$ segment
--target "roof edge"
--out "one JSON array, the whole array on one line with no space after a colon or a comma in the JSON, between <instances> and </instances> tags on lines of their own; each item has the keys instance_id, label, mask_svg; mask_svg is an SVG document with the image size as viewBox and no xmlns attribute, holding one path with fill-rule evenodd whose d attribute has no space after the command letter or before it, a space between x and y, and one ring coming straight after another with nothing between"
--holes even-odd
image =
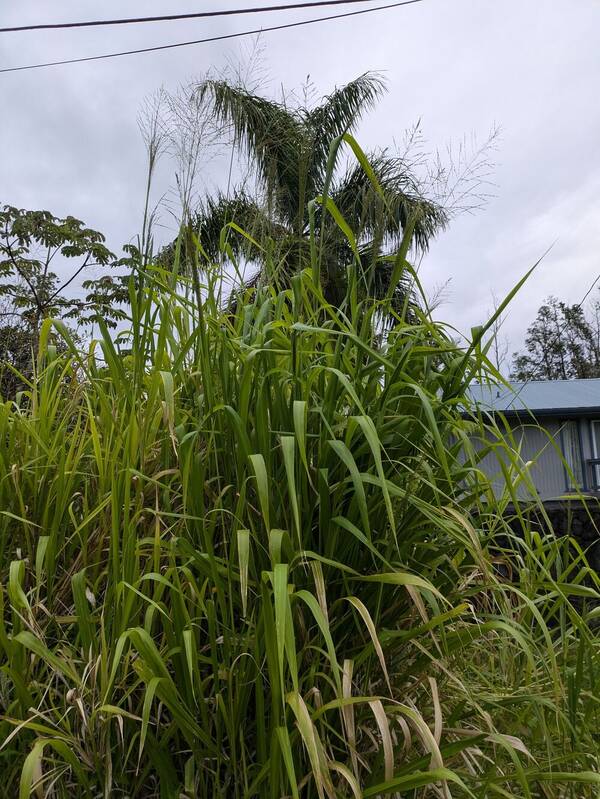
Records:
<instances>
[{"instance_id":1,"label":"roof edge","mask_svg":"<svg viewBox=\"0 0 600 799\"><path fill-rule=\"evenodd\" d=\"M600 416L600 406L583 406L575 408L548 408L544 409L528 408L514 409L516 408L502 409L498 409L486 408L475 405L476 409L481 411L490 415L501 415L507 417L543 417L576 418Z\"/></svg>"}]
</instances>

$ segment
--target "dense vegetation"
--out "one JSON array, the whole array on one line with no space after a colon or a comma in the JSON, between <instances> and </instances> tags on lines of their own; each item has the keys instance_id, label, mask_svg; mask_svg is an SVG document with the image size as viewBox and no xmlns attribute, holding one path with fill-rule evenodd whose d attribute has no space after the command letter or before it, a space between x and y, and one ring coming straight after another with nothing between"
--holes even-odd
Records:
<instances>
[{"instance_id":1,"label":"dense vegetation","mask_svg":"<svg viewBox=\"0 0 600 799\"><path fill-rule=\"evenodd\" d=\"M505 511L528 472L488 419L465 418L469 382L494 376L483 346L484 328L465 349L420 305L410 305L419 283L407 260L411 223L393 255L380 255L390 273L386 296L373 298L357 284L367 274L350 227L323 198L351 253L344 297L332 305L321 284L322 231L309 230L309 261L282 292L274 280L246 290L224 309L220 269L204 261L201 289L179 273L179 253L169 268L140 260L130 282L130 351L121 353L102 319L100 339L83 352L61 322L43 321L34 373L22 378L27 390L0 405L0 770L3 795L66 797L411 797L593 797L599 791L596 682L600 646L594 627L598 583L575 544L522 531L515 537ZM489 447L497 452L507 488L498 500L477 464ZM233 257L228 241L243 231L229 224L221 237L224 252ZM268 275L280 272L265 246L260 258ZM411 279L403 309L394 300L396 287Z\"/></svg>"}]
</instances>

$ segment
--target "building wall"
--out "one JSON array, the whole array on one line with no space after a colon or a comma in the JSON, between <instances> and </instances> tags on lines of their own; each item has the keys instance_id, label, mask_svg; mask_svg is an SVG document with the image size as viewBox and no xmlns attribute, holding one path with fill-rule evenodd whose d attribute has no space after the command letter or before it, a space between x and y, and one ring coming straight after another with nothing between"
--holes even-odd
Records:
<instances>
[{"instance_id":1,"label":"building wall","mask_svg":"<svg viewBox=\"0 0 600 799\"><path fill-rule=\"evenodd\" d=\"M593 490L597 485L600 471L586 462L594 457L593 438L591 419L582 419L568 420L546 417L540 420L539 426L528 422L516 420L508 421L509 427L505 436L519 453L524 462L531 462L529 473L536 490L542 499L553 499L574 490L576 486L585 491ZM502 456L490 451L482 460L480 466L491 479L500 492L504 485L504 478L498 458ZM575 480L571 477L563 459L569 461L569 456L565 454L569 448L570 439L572 457L576 455L577 459L573 469ZM522 483L517 490L517 497L525 500L530 494L528 487ZM486 442L474 442L474 446L479 452L486 446Z\"/></svg>"}]
</instances>

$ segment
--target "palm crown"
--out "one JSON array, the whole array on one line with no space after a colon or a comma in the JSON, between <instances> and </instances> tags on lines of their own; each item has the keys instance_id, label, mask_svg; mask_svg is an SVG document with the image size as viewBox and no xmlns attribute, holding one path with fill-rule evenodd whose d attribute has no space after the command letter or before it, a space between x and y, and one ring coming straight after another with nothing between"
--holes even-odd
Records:
<instances>
[{"instance_id":1,"label":"palm crown","mask_svg":"<svg viewBox=\"0 0 600 799\"><path fill-rule=\"evenodd\" d=\"M205 199L191 222L205 252L211 257L218 257L221 230L231 221L259 240L266 236L277 246L278 282L283 287L291 275L306 264L308 256L309 202L323 193L329 175L328 193L357 238L363 267L376 263L375 273L369 283L374 297L387 293L390 271L385 262L372 258L397 248L409 220L414 223L414 243L423 251L431 238L448 221L443 208L423 197L416 180L404 160L382 151L369 154L370 163L385 197L385 203L360 164L343 169L336 164L331 175L330 146L334 139L353 130L365 112L372 108L385 90L385 84L379 74L367 73L327 96L316 108L296 107L266 99L225 81L207 79L197 87L198 102L208 102L217 120L232 126L236 142L242 147L255 170L257 181L256 197L241 188L228 196L221 194ZM338 226L327 222L323 209L316 207L315 226L325 245L322 280L326 297L336 305L344 295L346 268L352 257L348 242ZM247 240L233 236L229 242L234 254L247 256ZM275 279L260 269L250 283ZM253 252L251 258L261 261L261 253ZM404 297L406 292L399 286L397 290Z\"/></svg>"}]
</instances>

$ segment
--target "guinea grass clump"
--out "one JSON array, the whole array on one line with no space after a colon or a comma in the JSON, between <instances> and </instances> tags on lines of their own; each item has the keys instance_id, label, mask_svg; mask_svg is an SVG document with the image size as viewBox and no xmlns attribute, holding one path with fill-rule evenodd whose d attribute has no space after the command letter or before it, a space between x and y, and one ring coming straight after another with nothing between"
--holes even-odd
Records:
<instances>
[{"instance_id":1,"label":"guinea grass clump","mask_svg":"<svg viewBox=\"0 0 600 799\"><path fill-rule=\"evenodd\" d=\"M595 684L599 646L590 611L572 598L597 599L597 581L581 554L550 537L514 536L502 513L513 487L498 499L478 465L486 451L471 446L472 436L487 437L516 475L525 474L517 455L482 421L463 418L472 375L491 371L479 339L464 349L421 307L391 308L389 299L369 300L356 286L364 272L351 263L345 300L336 308L325 300L318 269L319 243L312 241L311 264L280 290L265 286L241 293L233 307L221 308L219 275L206 263L200 297L174 269L146 266L131 283L131 354L122 356L106 328L86 353L79 350L59 324L44 323L35 375L21 400L0 405L0 728L2 789L6 796L275 797L593 797L598 792ZM397 281L411 274L404 241L392 270ZM52 329L66 341L62 354L49 343Z\"/></svg>"}]
</instances>

